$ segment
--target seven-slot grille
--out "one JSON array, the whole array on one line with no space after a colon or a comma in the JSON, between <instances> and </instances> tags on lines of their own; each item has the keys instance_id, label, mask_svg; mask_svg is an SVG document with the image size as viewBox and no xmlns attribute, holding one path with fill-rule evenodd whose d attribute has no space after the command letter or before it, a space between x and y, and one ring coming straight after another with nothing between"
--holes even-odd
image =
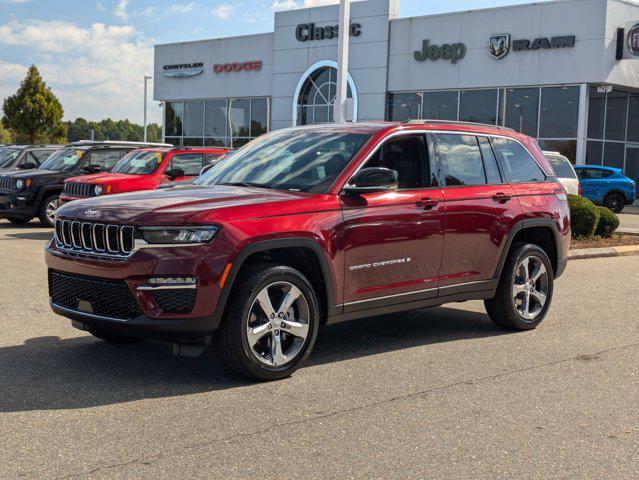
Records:
<instances>
[{"instance_id":1,"label":"seven-slot grille","mask_svg":"<svg viewBox=\"0 0 639 480\"><path fill-rule=\"evenodd\" d=\"M73 182L66 182L64 185L64 194L69 196L80 197L91 197L95 196L95 186L90 184L86 184Z\"/></svg>"},{"instance_id":2,"label":"seven-slot grille","mask_svg":"<svg viewBox=\"0 0 639 480\"><path fill-rule=\"evenodd\" d=\"M55 238L58 246L67 250L71 249L76 252L112 256L127 256L133 252L135 241L135 229L131 226L114 225L88 222L82 222L63 219L57 219L55 226Z\"/></svg>"},{"instance_id":3,"label":"seven-slot grille","mask_svg":"<svg viewBox=\"0 0 639 480\"><path fill-rule=\"evenodd\" d=\"M1 178L0 176L0 190L7 191L11 191L12 181L11 177L6 176L2 176Z\"/></svg>"}]
</instances>

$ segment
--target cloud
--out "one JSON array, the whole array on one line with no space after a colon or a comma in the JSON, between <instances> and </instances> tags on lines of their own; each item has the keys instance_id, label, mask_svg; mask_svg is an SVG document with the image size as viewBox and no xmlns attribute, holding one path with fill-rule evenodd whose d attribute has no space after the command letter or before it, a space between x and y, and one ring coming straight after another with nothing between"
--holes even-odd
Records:
<instances>
[{"instance_id":1,"label":"cloud","mask_svg":"<svg viewBox=\"0 0 639 480\"><path fill-rule=\"evenodd\" d=\"M272 4L272 10L288 10L302 8L308 8L329 5L339 4L339 0L274 0Z\"/></svg>"},{"instance_id":2,"label":"cloud","mask_svg":"<svg viewBox=\"0 0 639 480\"><path fill-rule=\"evenodd\" d=\"M119 1L115 8L113 12L115 16L126 22L129 18L129 14L127 11L128 5L129 7L130 0L119 0Z\"/></svg>"},{"instance_id":3,"label":"cloud","mask_svg":"<svg viewBox=\"0 0 639 480\"><path fill-rule=\"evenodd\" d=\"M223 20L228 20L234 12L234 6L226 4L222 4L213 9L212 14L216 17Z\"/></svg>"},{"instance_id":4,"label":"cloud","mask_svg":"<svg viewBox=\"0 0 639 480\"><path fill-rule=\"evenodd\" d=\"M65 119L74 119L79 115L96 121L108 116L116 119L125 118L141 123L142 111L143 75L153 72L153 39L143 35L131 26L119 26L97 23L84 27L69 22L32 20L23 22L12 21L0 26L0 50L3 43L27 48L30 52L29 57L38 67L44 79L61 101L65 110ZM15 92L26 71L25 66L0 62L0 103L5 96ZM160 116L159 109L150 108L153 119L157 121Z\"/></svg>"},{"instance_id":5,"label":"cloud","mask_svg":"<svg viewBox=\"0 0 639 480\"><path fill-rule=\"evenodd\" d=\"M188 13L193 11L201 5L193 2L187 3L176 3L169 6L168 11L174 13Z\"/></svg>"}]
</instances>

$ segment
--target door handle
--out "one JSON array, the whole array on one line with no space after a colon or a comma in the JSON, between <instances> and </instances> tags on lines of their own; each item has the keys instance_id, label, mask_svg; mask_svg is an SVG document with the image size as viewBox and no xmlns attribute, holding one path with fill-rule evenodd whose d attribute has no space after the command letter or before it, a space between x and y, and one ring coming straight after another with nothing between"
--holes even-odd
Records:
<instances>
[{"instance_id":1,"label":"door handle","mask_svg":"<svg viewBox=\"0 0 639 480\"><path fill-rule=\"evenodd\" d=\"M511 200L513 196L504 193L502 192L498 192L492 196L493 200L500 203L505 203Z\"/></svg>"},{"instance_id":2,"label":"door handle","mask_svg":"<svg viewBox=\"0 0 639 480\"><path fill-rule=\"evenodd\" d=\"M422 199L416 202L416 206L425 210L429 210L435 207L439 204L439 200L435 199L426 198L422 198Z\"/></svg>"}]
</instances>

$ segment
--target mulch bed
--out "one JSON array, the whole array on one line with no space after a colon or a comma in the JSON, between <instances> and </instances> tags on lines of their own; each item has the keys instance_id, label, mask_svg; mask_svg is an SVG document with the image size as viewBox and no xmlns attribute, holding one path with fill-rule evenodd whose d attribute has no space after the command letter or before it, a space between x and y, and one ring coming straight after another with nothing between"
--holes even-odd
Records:
<instances>
[{"instance_id":1,"label":"mulch bed","mask_svg":"<svg viewBox=\"0 0 639 480\"><path fill-rule=\"evenodd\" d=\"M573 237L571 242L570 249L599 248L613 247L633 245L639 245L639 236L619 234L615 234L610 238L604 238L595 236L589 238Z\"/></svg>"}]
</instances>

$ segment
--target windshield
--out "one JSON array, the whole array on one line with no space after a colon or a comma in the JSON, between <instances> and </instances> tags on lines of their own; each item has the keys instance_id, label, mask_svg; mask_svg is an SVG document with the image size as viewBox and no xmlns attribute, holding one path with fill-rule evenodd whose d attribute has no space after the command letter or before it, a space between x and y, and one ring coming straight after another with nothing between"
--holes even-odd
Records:
<instances>
[{"instance_id":1,"label":"windshield","mask_svg":"<svg viewBox=\"0 0 639 480\"><path fill-rule=\"evenodd\" d=\"M43 170L64 171L70 171L77 165L84 152L80 150L69 148L59 150L50 156L39 168Z\"/></svg>"},{"instance_id":2,"label":"windshield","mask_svg":"<svg viewBox=\"0 0 639 480\"><path fill-rule=\"evenodd\" d=\"M114 167L111 172L116 173L135 175L146 175L154 173L162 162L163 158L161 153L146 151L133 151L122 158Z\"/></svg>"},{"instance_id":3,"label":"windshield","mask_svg":"<svg viewBox=\"0 0 639 480\"><path fill-rule=\"evenodd\" d=\"M551 164L558 178L576 178L576 175L573 170L568 159L562 156L554 155L549 155L545 157L547 158Z\"/></svg>"},{"instance_id":4,"label":"windshield","mask_svg":"<svg viewBox=\"0 0 639 480\"><path fill-rule=\"evenodd\" d=\"M12 148L4 148L0 150L0 168L6 167L12 165L13 161L17 158L21 151L20 149Z\"/></svg>"},{"instance_id":5,"label":"windshield","mask_svg":"<svg viewBox=\"0 0 639 480\"><path fill-rule=\"evenodd\" d=\"M370 134L352 133L343 133L332 131L318 131L300 130L271 134L260 137L237 151L231 153L195 181L199 185L241 185L315 193L326 193L332 184L354 156L370 138Z\"/></svg>"}]
</instances>

